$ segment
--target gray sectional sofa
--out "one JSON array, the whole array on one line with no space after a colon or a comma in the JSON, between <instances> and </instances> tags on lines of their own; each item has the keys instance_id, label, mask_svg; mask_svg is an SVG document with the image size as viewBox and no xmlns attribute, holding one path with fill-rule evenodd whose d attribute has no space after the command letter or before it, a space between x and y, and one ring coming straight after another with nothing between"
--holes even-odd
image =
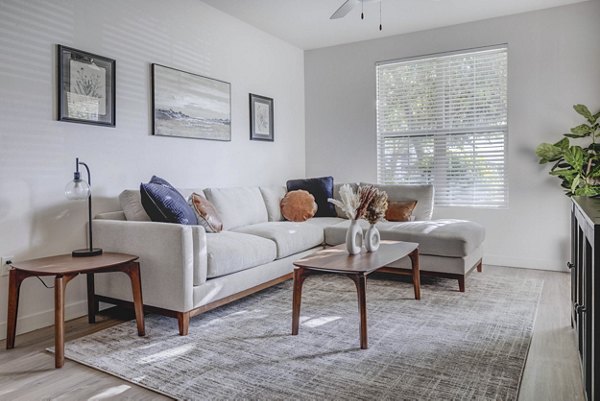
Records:
<instances>
[{"instance_id":1,"label":"gray sectional sofa","mask_svg":"<svg viewBox=\"0 0 600 401\"><path fill-rule=\"evenodd\" d=\"M285 186L251 187L192 189L179 191L186 197L193 192L202 194L216 207L225 229L219 233L206 233L203 227L151 222L143 210L136 190L124 191L119 198L125 210L99 214L93 224L95 244L108 251L129 253L140 256L143 297L146 310L178 318L180 335L187 335L191 317L291 278L293 267L292 262L305 256L326 245L337 245L344 242L348 221L340 217L313 218L303 223L284 221L278 204L285 193ZM481 264L484 228L476 223L457 220L431 220L433 209L433 186L392 185L380 187L388 192L390 200L418 200L414 213L415 221L399 223L391 222L377 223L382 239L416 242L420 244L420 264L422 273L458 279L460 291L464 291L464 279L469 272ZM95 282L96 300L116 304L130 304L132 300L128 281L115 272L96 276ZM402 273L404 269L411 269L409 260L400 260L389 270ZM334 197L340 188L336 185Z\"/></svg>"}]
</instances>

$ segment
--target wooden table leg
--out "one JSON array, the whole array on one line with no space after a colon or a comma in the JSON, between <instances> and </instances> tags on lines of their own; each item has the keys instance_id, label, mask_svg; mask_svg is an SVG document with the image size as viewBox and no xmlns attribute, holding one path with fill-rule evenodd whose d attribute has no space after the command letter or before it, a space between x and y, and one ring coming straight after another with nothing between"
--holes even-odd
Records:
<instances>
[{"instance_id":1,"label":"wooden table leg","mask_svg":"<svg viewBox=\"0 0 600 401\"><path fill-rule=\"evenodd\" d=\"M69 281L78 274L74 274L72 275L57 275L55 278L55 368L62 368L64 364L64 322L65 292L66 286Z\"/></svg>"},{"instance_id":2,"label":"wooden table leg","mask_svg":"<svg viewBox=\"0 0 600 401\"><path fill-rule=\"evenodd\" d=\"M19 295L21 283L28 275L28 274L14 268L9 271L9 282L8 305L7 330L6 349L10 349L14 348L18 310Z\"/></svg>"},{"instance_id":3,"label":"wooden table leg","mask_svg":"<svg viewBox=\"0 0 600 401\"><path fill-rule=\"evenodd\" d=\"M420 295L420 282L419 259L419 253L418 248L409 254L412 265L412 277L414 289L415 297L416 300L420 300L421 296Z\"/></svg>"},{"instance_id":4,"label":"wooden table leg","mask_svg":"<svg viewBox=\"0 0 600 401\"><path fill-rule=\"evenodd\" d=\"M302 289L303 283L307 275L308 271L301 267L297 267L294 269L293 284L293 289L292 330L292 335L297 335L299 330L299 326L301 303Z\"/></svg>"},{"instance_id":5,"label":"wooden table leg","mask_svg":"<svg viewBox=\"0 0 600 401\"><path fill-rule=\"evenodd\" d=\"M145 336L145 327L143 309L143 302L141 280L140 270L140 266L139 262L130 262L125 269L127 274L130 278L134 303L134 308L135 312L138 336Z\"/></svg>"},{"instance_id":6,"label":"wooden table leg","mask_svg":"<svg viewBox=\"0 0 600 401\"><path fill-rule=\"evenodd\" d=\"M366 298L366 284L367 276L364 274L348 274L347 276L353 280L355 284L357 289L358 301L360 317L360 349L368 349L367 326L367 321Z\"/></svg>"},{"instance_id":7,"label":"wooden table leg","mask_svg":"<svg viewBox=\"0 0 600 401\"><path fill-rule=\"evenodd\" d=\"M95 299L94 273L87 273L87 293L88 315L88 322L91 324L96 323L96 313L98 310L97 303Z\"/></svg>"}]
</instances>

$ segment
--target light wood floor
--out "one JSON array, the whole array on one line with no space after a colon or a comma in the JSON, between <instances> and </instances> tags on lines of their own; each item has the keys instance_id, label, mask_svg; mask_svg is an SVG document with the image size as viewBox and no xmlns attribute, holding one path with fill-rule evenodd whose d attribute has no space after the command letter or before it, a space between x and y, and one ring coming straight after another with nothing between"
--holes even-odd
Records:
<instances>
[{"instance_id":1,"label":"light wood floor","mask_svg":"<svg viewBox=\"0 0 600 401\"><path fill-rule=\"evenodd\" d=\"M46 347L53 345L53 328L49 327L16 337L16 349L6 351L4 341L0 342L0 400L127 400L163 400L167 398L135 385L68 360L62 369L54 369L54 356L44 351ZM537 315L533 339L524 373L519 400L524 401L535 400L580 401L584 400L574 333L569 324L569 274L542 271L485 266L483 273L492 280L494 276L509 276L515 279L534 278L544 280L544 288ZM99 316L95 325L89 325L86 318L76 319L66 323L66 340L77 338L119 323L119 319Z\"/></svg>"}]
</instances>

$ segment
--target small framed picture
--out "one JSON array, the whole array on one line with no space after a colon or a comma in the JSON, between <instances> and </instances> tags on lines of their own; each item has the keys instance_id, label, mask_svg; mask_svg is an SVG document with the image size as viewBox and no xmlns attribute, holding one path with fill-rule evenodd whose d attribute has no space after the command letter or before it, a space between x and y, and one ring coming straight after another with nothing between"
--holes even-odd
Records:
<instances>
[{"instance_id":1,"label":"small framed picture","mask_svg":"<svg viewBox=\"0 0 600 401\"><path fill-rule=\"evenodd\" d=\"M274 99L254 94L249 94L250 104L250 140L274 141L274 119L273 100Z\"/></svg>"},{"instance_id":2,"label":"small framed picture","mask_svg":"<svg viewBox=\"0 0 600 401\"><path fill-rule=\"evenodd\" d=\"M115 60L60 45L58 45L58 120L63 121L115 127Z\"/></svg>"}]
</instances>

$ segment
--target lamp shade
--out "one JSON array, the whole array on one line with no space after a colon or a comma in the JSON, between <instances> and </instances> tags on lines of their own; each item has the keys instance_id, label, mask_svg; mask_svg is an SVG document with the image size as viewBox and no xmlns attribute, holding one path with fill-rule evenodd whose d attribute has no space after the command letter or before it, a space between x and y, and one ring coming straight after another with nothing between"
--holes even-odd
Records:
<instances>
[{"instance_id":1,"label":"lamp shade","mask_svg":"<svg viewBox=\"0 0 600 401\"><path fill-rule=\"evenodd\" d=\"M86 181L81 179L78 175L80 173L76 173L75 178L66 185L65 190L65 195L67 199L74 200L86 200L90 195L90 187Z\"/></svg>"}]
</instances>

